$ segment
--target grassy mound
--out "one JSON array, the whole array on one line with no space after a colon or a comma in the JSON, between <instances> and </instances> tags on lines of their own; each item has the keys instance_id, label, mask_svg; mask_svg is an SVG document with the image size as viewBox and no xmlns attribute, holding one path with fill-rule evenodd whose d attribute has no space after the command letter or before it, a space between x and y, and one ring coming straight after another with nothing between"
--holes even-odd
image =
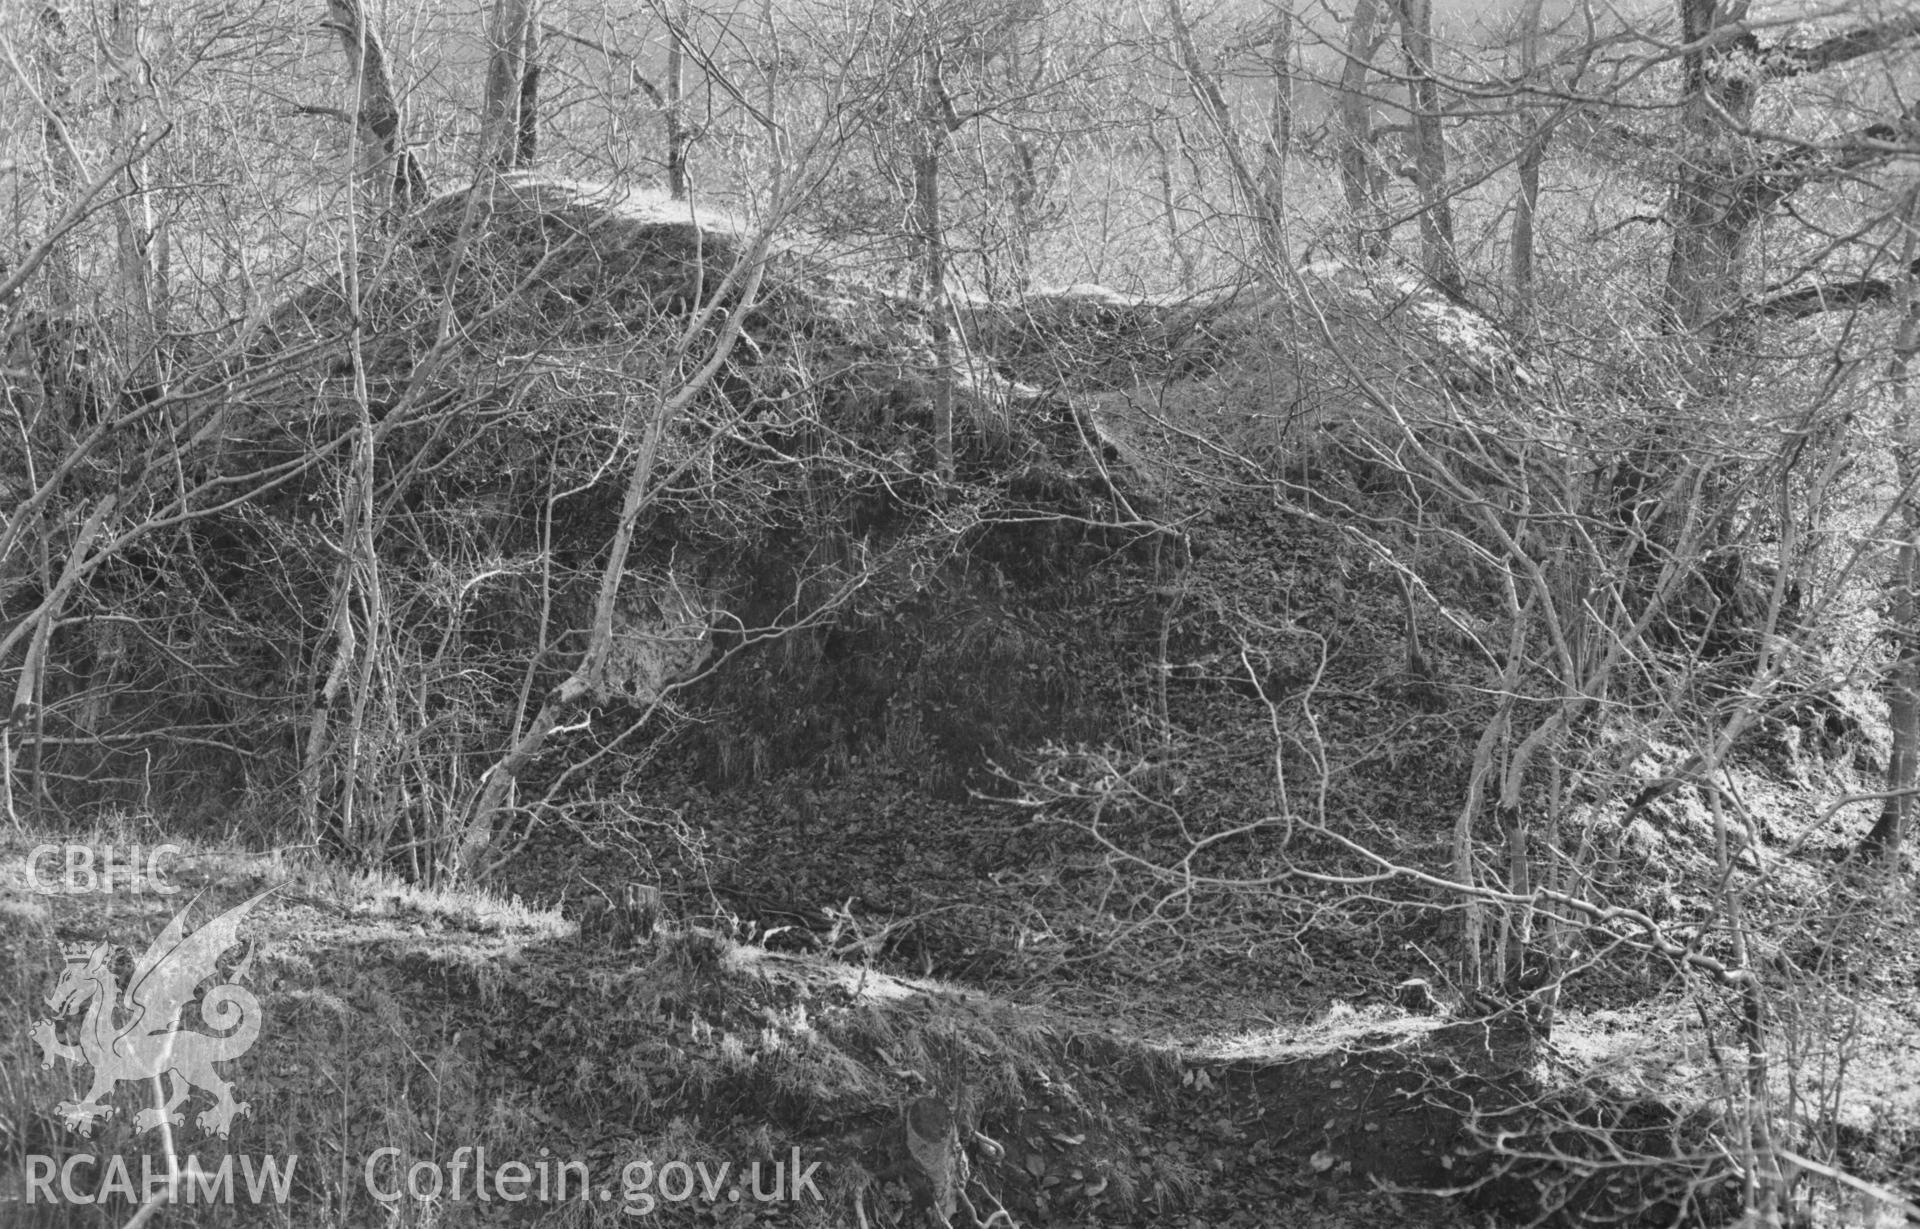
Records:
<instances>
[{"instance_id":1,"label":"grassy mound","mask_svg":"<svg viewBox=\"0 0 1920 1229\"><path fill-rule=\"evenodd\" d=\"M106 566L76 599L90 613L135 612L131 622L76 623L53 642L40 794L71 813L131 806L213 816L239 809L275 833L363 853L405 847L415 873L432 873L433 816L458 809L537 699L577 662L629 470L648 454L657 475L622 585L614 690L630 697L550 753L527 787L541 791L586 761L603 796L676 720L712 779L738 782L890 752L936 791L957 797L993 760L1076 722L1089 707L1043 628L1004 595L1045 588L1141 532L1107 533L1116 477L1064 405L998 378L966 354L942 377L921 308L775 248L758 295L744 302L749 237L737 223L575 185L512 179L437 201L347 272L295 295L254 334L221 393L223 410L190 440L166 440L187 484L249 492ZM956 479L934 478L931 387L947 380L956 405ZM659 417L736 317L742 335L684 411ZM705 667L712 679L657 713L664 689ZM356 673L372 691L350 703L340 697ZM345 664L375 637L378 664ZM564 808L580 797L570 784L546 803ZM1071 602L1048 598L1064 627Z\"/></svg>"},{"instance_id":2,"label":"grassy mound","mask_svg":"<svg viewBox=\"0 0 1920 1229\"><path fill-rule=\"evenodd\" d=\"M1259 1223L1264 1202L1350 1198L1368 1183L1456 1192L1517 1215L1654 1221L1713 1216L1752 1139L1738 1059L1744 985L1802 1003L1838 979L1829 933L1887 935L1889 922L1812 854L1782 783L1856 792L1874 767L1873 712L1813 669L1860 644L1769 599L1779 575L1749 561L1772 504L1716 538L1671 513L1687 484L1657 470L1658 451L1589 405L1600 383L1539 380L1478 317L1390 277L1311 269L1283 288L1168 305L1080 288L982 308L947 377L920 307L777 248L754 302L729 275L749 241L739 225L559 184L517 180L437 202L349 277L299 294L258 334L221 426L180 456L188 481L253 481L253 497L182 526L179 547L105 568L81 598L121 639L67 627L57 639L40 797L202 814L359 861L364 879L291 874L269 904L268 1009L297 1026L284 1082L258 1077L250 1149L332 1156L314 1206L361 1209L349 1159L384 1146L443 1165L455 1131L498 1156L543 1148L603 1167L815 1157L834 1175L817 1208L677 1210L724 1223L891 1223L968 1199L1024 1223L1118 1223L1179 1211L1208 1224ZM553 738L520 778L492 887L534 908L397 887L389 872L431 882L444 829L544 693L578 662L628 471L649 454L659 475L620 588L613 688ZM1795 1031L1779 1137L1798 1143L1856 1127L1840 1102L1802 1099L1807 1064L1854 1062L1834 1016ZM656 947L609 950L577 931L588 901L631 879L659 885L675 927ZM163 908L108 922L30 900L11 910L28 969L71 932L156 931ZM1616 1079L1607 1035L1628 1031L1709 1055ZM46 1107L69 1093L34 1083L13 1120L21 1155L68 1139ZM956 475L935 477L932 403L944 377L958 405ZM742 337L682 413L658 417L729 320ZM1733 882L1763 929L1743 954L1720 923ZM1435 985L1417 1020L1390 989L1413 974ZM1704 765L1702 722L1728 712L1723 755ZM559 1224L618 1215L616 1200L551 1210ZM1782 637L1798 646L1795 669L1759 669Z\"/></svg>"}]
</instances>

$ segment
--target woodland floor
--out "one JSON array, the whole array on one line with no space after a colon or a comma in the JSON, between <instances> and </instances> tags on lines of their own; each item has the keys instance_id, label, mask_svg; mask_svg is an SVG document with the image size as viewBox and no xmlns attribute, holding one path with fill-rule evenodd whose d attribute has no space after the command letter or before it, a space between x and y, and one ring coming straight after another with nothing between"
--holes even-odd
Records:
<instances>
[{"instance_id":1,"label":"woodland floor","mask_svg":"<svg viewBox=\"0 0 1920 1229\"><path fill-rule=\"evenodd\" d=\"M1227 1074L1236 1064L1317 1046L1322 1053L1432 1027L1382 999L1383 975L1404 970L1408 938L1384 928L1347 947L1262 966L1195 930L1134 944L1110 953L1077 952L1056 911L1034 908L1076 866L1072 849L1022 845L1031 835L995 806L902 801L877 782L855 781L826 792L804 832L777 790L710 793L689 783L675 802L687 823L719 834L705 859L711 895L695 897L689 871L662 865L678 933L653 947L613 951L569 922L574 891L634 874L631 850L535 842L494 894L434 894L293 859L216 849L192 850L171 871L181 896L37 896L25 882L26 833L0 841L7 993L17 1019L33 1020L61 938L151 934L186 899L203 915L273 885L254 932L273 1040L236 1073L254 1109L228 1145L235 1152L289 1151L333 1165L384 1143L432 1156L435 1140L476 1137L500 1156L547 1147L611 1171L637 1155L775 1156L786 1142L823 1159L825 1205L668 1205L663 1223L795 1224L912 1223L910 1184L873 1178L889 1121L884 1107L952 1053L927 1038L958 1038L975 1059L970 1081L1029 1090L1012 1156L1030 1159L1031 1225L1417 1225L1478 1222L1472 1202L1388 1192L1283 1144ZM1920 1075L1920 933L1891 925L1870 946L1848 945L1850 967L1818 970L1851 997L1794 1002L1808 1037L1851 1029L1848 1072L1802 1070L1795 1093L1812 1104L1843 1083L1850 1163L1875 1182L1913 1183ZM1574 977L1546 1060L1658 1097L1710 1082L1725 1062L1676 988ZM1810 901L1847 894L1839 830L1788 858L1768 850L1749 903L1782 933L1803 932ZM44 1111L81 1073L41 1072L21 1030L4 1047L8 1099L0 1135L14 1154L90 1146L59 1133ZM405 1204L399 1223L602 1223L599 1209ZM322 1174L301 1185L286 1224L373 1224L382 1212L344 1182ZM1809 817L1799 793L1752 776L1786 837ZM41 1210L7 1224L118 1224L98 1209ZM1853 919L1907 913L1906 887L1880 884ZM121 1119L95 1142L126 1155L152 1150ZM1826 1209L1828 1224L1898 1223L1859 1203ZM886 917L920 919L862 950ZM1670 883L1683 913L1700 884ZM1004 1193L1017 1184L1005 1160L992 1173ZM156 833L117 832L99 839L156 841ZM217 1157L219 1141L182 1144ZM1787 958L1818 965L1814 946Z\"/></svg>"}]
</instances>

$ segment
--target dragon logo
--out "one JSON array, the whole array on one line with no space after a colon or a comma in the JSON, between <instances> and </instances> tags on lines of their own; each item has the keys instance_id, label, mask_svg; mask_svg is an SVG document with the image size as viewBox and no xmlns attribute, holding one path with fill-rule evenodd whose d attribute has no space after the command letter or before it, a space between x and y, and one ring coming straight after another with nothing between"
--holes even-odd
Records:
<instances>
[{"instance_id":1,"label":"dragon logo","mask_svg":"<svg viewBox=\"0 0 1920 1229\"><path fill-rule=\"evenodd\" d=\"M138 1132L184 1121L177 1109L196 1086L215 1096L216 1106L196 1116L201 1130L227 1137L234 1116L251 1111L248 1102L236 1102L231 1085L214 1070L213 1064L239 1057L251 1047L260 1032L261 1008L254 994L238 985L250 967L254 955L252 944L230 980L211 986L200 1001L200 1018L209 1028L232 1031L220 1036L179 1028L180 1018L199 984L217 975L216 960L237 943L240 924L268 890L221 914L191 934L186 934L186 909L174 917L135 965L123 999L113 967L111 944L67 945L65 971L46 1001L58 1018L85 1006L75 1045L59 1042L54 1019L41 1019L30 1033L41 1049L45 1069L57 1058L93 1067L93 1083L84 1101L59 1103L63 1124L87 1137L97 1119L111 1117L115 1108L103 1102L122 1080L154 1080L156 1105L135 1114L134 1125ZM163 1107L158 1101L158 1077L170 1075L171 1093Z\"/></svg>"}]
</instances>

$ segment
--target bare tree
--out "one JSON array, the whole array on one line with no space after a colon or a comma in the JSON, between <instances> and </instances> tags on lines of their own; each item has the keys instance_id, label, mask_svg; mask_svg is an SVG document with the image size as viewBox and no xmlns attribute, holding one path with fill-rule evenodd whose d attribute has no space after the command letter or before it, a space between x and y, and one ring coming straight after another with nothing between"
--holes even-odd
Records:
<instances>
[{"instance_id":1,"label":"bare tree","mask_svg":"<svg viewBox=\"0 0 1920 1229\"><path fill-rule=\"evenodd\" d=\"M665 70L665 94L656 100L661 109L666 141L666 173L670 195L675 200L687 199L691 187L689 162L692 134L687 119L685 86L685 41L691 13L690 4L683 0L668 23L668 49Z\"/></svg>"},{"instance_id":2,"label":"bare tree","mask_svg":"<svg viewBox=\"0 0 1920 1229\"><path fill-rule=\"evenodd\" d=\"M1751 125L1758 81L1727 61L1737 43L1752 41L1738 26L1745 4L1725 5L1719 0L1684 0L1680 3L1683 79L1681 118L1683 141L1676 163L1674 243L1666 283L1667 308L1678 327L1689 332L1705 328L1740 298L1746 253L1756 216L1738 200L1750 156L1743 131Z\"/></svg>"},{"instance_id":3,"label":"bare tree","mask_svg":"<svg viewBox=\"0 0 1920 1229\"><path fill-rule=\"evenodd\" d=\"M124 385L163 383L158 343L166 328L167 292L167 237L157 218L148 181L151 173L144 158L127 162L125 196L115 203L116 241L116 301L113 316L113 338ZM152 123L152 80L141 5L128 0L110 4L101 56L111 72L109 89L110 131L115 152L141 148Z\"/></svg>"},{"instance_id":4,"label":"bare tree","mask_svg":"<svg viewBox=\"0 0 1920 1229\"><path fill-rule=\"evenodd\" d=\"M1906 15L1854 28L1805 45L1786 38L1765 46L1745 20L1748 6L1713 0L1682 0L1682 145L1677 155L1673 198L1674 236L1665 287L1666 310L1674 326L1713 345L1732 342L1746 319L1748 260L1756 231L1794 193L1885 162L1899 149L1901 126L1914 118L1913 106L1894 117L1816 144L1793 143L1773 150L1752 138L1754 108L1763 85L1824 72L1865 57L1897 49L1920 36L1920 17Z\"/></svg>"},{"instance_id":5,"label":"bare tree","mask_svg":"<svg viewBox=\"0 0 1920 1229\"><path fill-rule=\"evenodd\" d=\"M1435 285L1450 294L1464 296L1465 286L1455 246L1451 193L1447 180L1446 138L1434 46L1431 0L1396 0L1403 48L1408 67L1415 177L1421 199L1419 218L1424 269Z\"/></svg>"},{"instance_id":6,"label":"bare tree","mask_svg":"<svg viewBox=\"0 0 1920 1229\"><path fill-rule=\"evenodd\" d=\"M690 3L682 1L660 17L668 32L664 84L647 75L637 57L608 44L550 23L542 23L544 35L565 40L627 64L626 75L630 87L644 94L661 118L664 141L664 170L670 197L676 200L688 199L692 188L691 153L696 133L689 117L689 105L686 93L686 66L693 11Z\"/></svg>"},{"instance_id":7,"label":"bare tree","mask_svg":"<svg viewBox=\"0 0 1920 1229\"><path fill-rule=\"evenodd\" d=\"M1540 117L1538 104L1526 99L1522 103L1522 147L1517 167L1518 186L1510 235L1510 274L1515 300L1514 321L1519 332L1524 335L1533 329L1535 308L1535 218L1538 211L1541 173L1551 129ZM1540 69L1543 0L1526 0L1521 19L1520 79L1531 83Z\"/></svg>"},{"instance_id":8,"label":"bare tree","mask_svg":"<svg viewBox=\"0 0 1920 1229\"><path fill-rule=\"evenodd\" d=\"M904 162L903 188L908 289L922 304L931 334L930 382L934 421L935 472L952 478L955 389L959 346L954 301L953 222L949 210L954 146L959 133L991 117L1017 127L1008 95L1017 100L1045 90L1052 57L1027 55L1021 45L1040 12L1031 6L995 0L973 6L945 6L914 0L888 0L882 8L891 38L874 42L867 71L877 87L898 93L899 103L883 104L883 121L874 125L875 155L891 177ZM1038 181L1033 149L1016 133L1011 142L1015 166L1010 203L1015 216L1030 215L1037 201ZM883 224L897 235L902 228L890 218Z\"/></svg>"},{"instance_id":9,"label":"bare tree","mask_svg":"<svg viewBox=\"0 0 1920 1229\"><path fill-rule=\"evenodd\" d=\"M329 0L328 24L341 40L357 102L356 122L360 130L360 171L365 191L376 206L387 205L401 213L424 201L430 190L416 157L406 148L402 114L384 41L368 22L358 0Z\"/></svg>"},{"instance_id":10,"label":"bare tree","mask_svg":"<svg viewBox=\"0 0 1920 1229\"><path fill-rule=\"evenodd\" d=\"M954 349L947 282L948 266L946 229L942 217L941 169L953 133L964 123L943 80L945 48L927 13L918 9L909 16L910 37L919 44L911 71L914 88L913 149L911 155L913 199L920 263L918 275L932 327L934 351L933 392L933 426L937 473L948 480L953 476L953 387L955 376Z\"/></svg>"},{"instance_id":11,"label":"bare tree","mask_svg":"<svg viewBox=\"0 0 1920 1229\"><path fill-rule=\"evenodd\" d=\"M1372 120L1374 101L1368 85L1374 59L1384 39L1379 20L1380 0L1355 0L1353 15L1348 19L1339 87L1339 109L1340 133L1337 162L1359 256L1370 261L1385 255L1387 238L1379 221L1378 184Z\"/></svg>"},{"instance_id":12,"label":"bare tree","mask_svg":"<svg viewBox=\"0 0 1920 1229\"><path fill-rule=\"evenodd\" d=\"M1236 189L1253 222L1264 260L1273 268L1286 264L1287 257L1283 218L1275 186L1278 181L1270 173L1264 190L1247 156L1246 143L1216 75L1202 57L1182 0L1166 0L1165 12L1177 59L1187 82L1219 142ZM1288 22L1277 25L1274 37L1284 44L1292 30ZM1283 111L1285 78L1278 79L1275 106ZM1278 125L1271 134L1274 141L1280 141L1285 125ZM1275 52L1284 59L1284 49Z\"/></svg>"},{"instance_id":13,"label":"bare tree","mask_svg":"<svg viewBox=\"0 0 1920 1229\"><path fill-rule=\"evenodd\" d=\"M34 76L28 88L37 88L42 111L39 122L43 154L50 171L45 182L50 214L57 215L71 203L70 198L83 179L70 130L73 102L66 60L69 36L63 5L51 2L42 6L35 20L29 54ZM56 247L48 258L50 312L57 317L67 316L75 302L76 269L68 235L56 235Z\"/></svg>"},{"instance_id":14,"label":"bare tree","mask_svg":"<svg viewBox=\"0 0 1920 1229\"><path fill-rule=\"evenodd\" d=\"M1287 214L1286 177L1293 144L1295 97L1293 60L1294 48L1294 18L1291 0L1272 0L1267 60L1272 81L1263 180L1266 199L1262 216L1281 220Z\"/></svg>"},{"instance_id":15,"label":"bare tree","mask_svg":"<svg viewBox=\"0 0 1920 1229\"><path fill-rule=\"evenodd\" d=\"M1896 301L1904 314L1889 362L1890 401L1895 408L1895 460L1905 492L1914 475L1905 437L1911 420L1905 392L1913 341L1911 274L1914 265L1910 200L1888 217L1899 235L1900 264L1892 276L1815 276L1815 286L1756 294L1748 285L1756 236L1797 195L1879 167L1907 145L1915 108L1908 104L1897 115L1820 142L1756 141L1754 116L1763 87L1833 70L1865 57L1895 51L1920 37L1920 16L1904 14L1808 42L1786 36L1767 45L1747 22L1747 7L1713 0L1683 0L1682 137L1672 201L1674 231L1663 300L1668 324L1692 345L1681 367L1695 391L1716 394L1726 388L1734 361L1749 353L1758 323ZM1904 533L1887 572L1889 635L1897 649L1884 683L1895 726L1896 752L1889 760L1889 802L1861 849L1877 855L1897 850L1903 838L1920 724L1915 698L1920 669L1911 646L1914 535L1910 496L1902 494L1898 515Z\"/></svg>"},{"instance_id":16,"label":"bare tree","mask_svg":"<svg viewBox=\"0 0 1920 1229\"><path fill-rule=\"evenodd\" d=\"M1878 858L1897 856L1910 831L1916 787L1920 785L1920 501L1920 408L1913 403L1912 366L1920 350L1920 223L1920 190L1910 184L1905 190L1904 233L1899 263L1907 273L1898 279L1900 318L1884 380L1884 394L1891 416L1891 444L1899 493L1897 509L1900 534L1886 578L1886 635L1894 652L1883 683L1892 735L1885 776L1886 797L1879 816L1860 844L1861 853Z\"/></svg>"},{"instance_id":17,"label":"bare tree","mask_svg":"<svg viewBox=\"0 0 1920 1229\"><path fill-rule=\"evenodd\" d=\"M487 33L489 55L482 109L481 164L503 171L532 168L535 160L539 125L540 31L536 0L494 0Z\"/></svg>"}]
</instances>

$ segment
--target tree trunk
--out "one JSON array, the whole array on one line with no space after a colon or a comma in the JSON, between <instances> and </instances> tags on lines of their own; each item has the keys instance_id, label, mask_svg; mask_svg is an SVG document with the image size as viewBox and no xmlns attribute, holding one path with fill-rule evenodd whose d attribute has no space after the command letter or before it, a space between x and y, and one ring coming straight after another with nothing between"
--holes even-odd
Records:
<instances>
[{"instance_id":1,"label":"tree trunk","mask_svg":"<svg viewBox=\"0 0 1920 1229\"><path fill-rule=\"evenodd\" d=\"M146 158L128 156L146 143L146 115L151 99L150 71L144 50L139 0L111 0L104 52L113 67L108 92L114 154L127 159L124 193L115 203L116 242L115 287L110 326L118 359L116 376L123 387L155 383L163 379L157 349L163 310L160 289L162 274L157 259L161 249L147 177Z\"/></svg>"},{"instance_id":2,"label":"tree trunk","mask_svg":"<svg viewBox=\"0 0 1920 1229\"><path fill-rule=\"evenodd\" d=\"M1038 149L1027 129L1015 125L1010 132L1012 167L1010 262L1008 289L1015 295L1025 294L1031 287L1032 246L1039 224L1038 216L1041 192ZM1037 40L1035 60L1030 73L1023 41L1017 31L1009 36L1007 74L1012 93L1017 97L1039 89L1047 76L1048 52L1044 32ZM995 295L995 288L988 287L988 295Z\"/></svg>"},{"instance_id":3,"label":"tree trunk","mask_svg":"<svg viewBox=\"0 0 1920 1229\"><path fill-rule=\"evenodd\" d=\"M402 117L384 43L365 17L358 0L328 0L329 24L341 38L353 85L361 136L360 173L369 201L402 213L423 201L430 191L416 160L405 148Z\"/></svg>"},{"instance_id":4,"label":"tree trunk","mask_svg":"<svg viewBox=\"0 0 1920 1229\"><path fill-rule=\"evenodd\" d=\"M339 811L340 831L349 848L373 857L384 855L393 816L381 814L377 801L385 749L394 742L395 726L389 706L374 707L375 690L389 685L390 678L375 678L384 656L390 617L377 542L380 516L375 493L377 460L376 429L366 383L362 328L356 323L349 336L349 352L353 370L353 393L359 420L353 450L350 486L343 507L341 555L345 588L340 598L347 619L359 619L359 633L349 641L353 678L346 697L346 731Z\"/></svg>"},{"instance_id":5,"label":"tree trunk","mask_svg":"<svg viewBox=\"0 0 1920 1229\"><path fill-rule=\"evenodd\" d=\"M1285 217L1287 161L1290 155L1293 134L1294 76L1292 69L1293 37L1292 0L1274 0L1268 58L1273 90L1269 116L1269 128L1263 184L1265 199L1263 214L1277 229Z\"/></svg>"},{"instance_id":6,"label":"tree trunk","mask_svg":"<svg viewBox=\"0 0 1920 1229\"><path fill-rule=\"evenodd\" d=\"M1283 264L1286 259L1282 217L1270 211L1268 197L1248 167L1239 132L1219 82L1202 60L1181 0L1166 0L1166 10L1177 56L1188 83L1219 140L1234 181L1254 221L1263 256L1273 264Z\"/></svg>"},{"instance_id":7,"label":"tree trunk","mask_svg":"<svg viewBox=\"0 0 1920 1229\"><path fill-rule=\"evenodd\" d=\"M1433 74L1433 52L1431 0L1398 0L1403 46L1408 67L1416 180L1423 204L1419 215L1423 268L1436 286L1452 295L1464 295L1465 286L1456 255L1450 199L1446 183L1446 150L1438 83Z\"/></svg>"},{"instance_id":8,"label":"tree trunk","mask_svg":"<svg viewBox=\"0 0 1920 1229\"><path fill-rule=\"evenodd\" d=\"M934 354L932 405L936 472L945 481L954 475L953 387L955 376L954 350L946 290L947 256L940 195L940 161L959 122L942 80L938 48L928 41L921 52L916 142L911 162L920 264L917 277L923 291Z\"/></svg>"},{"instance_id":9,"label":"tree trunk","mask_svg":"<svg viewBox=\"0 0 1920 1229\"><path fill-rule=\"evenodd\" d=\"M1190 293L1196 286L1196 270L1195 261L1183 237L1173 174L1173 155L1162 138L1150 128L1147 139L1155 151L1155 175L1167 237L1168 247L1180 266L1180 288Z\"/></svg>"},{"instance_id":10,"label":"tree trunk","mask_svg":"<svg viewBox=\"0 0 1920 1229\"><path fill-rule=\"evenodd\" d=\"M1902 537L1887 583L1888 637L1896 650L1883 684L1892 736L1885 787L1889 795L1876 822L1857 850L1865 857L1891 859L1898 855L1909 827L1915 786L1920 784L1920 591L1920 463L1920 421L1916 421L1911 395L1911 365L1920 348L1920 280L1912 272L1920 242L1915 239L1914 223L1920 222L1920 188L1909 187L1905 210L1906 236L1901 265L1909 271L1901 286L1905 310L1886 377L1894 427L1894 457L1899 490Z\"/></svg>"},{"instance_id":11,"label":"tree trunk","mask_svg":"<svg viewBox=\"0 0 1920 1229\"><path fill-rule=\"evenodd\" d=\"M1752 119L1758 77L1726 63L1730 51L1751 49L1751 35L1720 49L1691 48L1683 56L1682 130L1672 208L1674 235L1664 298L1670 324L1682 333L1698 336L1714 351L1730 343L1728 313L1739 301L1751 234L1761 215L1751 209L1738 207L1742 184L1751 168L1752 152L1743 131ZM1691 45L1706 40L1729 18L1717 0L1681 0L1682 40Z\"/></svg>"},{"instance_id":12,"label":"tree trunk","mask_svg":"<svg viewBox=\"0 0 1920 1229\"><path fill-rule=\"evenodd\" d=\"M1766 82L1822 72L1867 56L1888 52L1920 38L1920 16L1908 12L1831 35L1811 44L1790 38L1766 47L1742 23L1749 13L1746 0L1681 0L1683 55L1681 136L1671 208L1674 236L1664 295L1668 327L1703 340L1708 358L1728 352L1760 312L1746 311L1743 290L1748 255L1757 230L1787 198L1810 184L1836 181L1893 156L1903 142L1902 134L1920 115L1920 104L1908 103L1897 116L1808 145L1767 152L1751 131L1758 93ZM1712 364L1702 363L1703 374L1711 380Z\"/></svg>"},{"instance_id":13,"label":"tree trunk","mask_svg":"<svg viewBox=\"0 0 1920 1229\"><path fill-rule=\"evenodd\" d=\"M925 300L936 366L933 374L933 431L937 472L942 479L951 479L954 473L953 382L955 365L945 292L946 255L939 197L940 154L930 144L913 156L915 193L918 207Z\"/></svg>"},{"instance_id":14,"label":"tree trunk","mask_svg":"<svg viewBox=\"0 0 1920 1229\"><path fill-rule=\"evenodd\" d=\"M41 8L36 22L32 56L38 87L46 109L40 124L44 154L49 170L43 191L49 217L59 218L71 203L83 179L68 127L72 114L72 91L66 69L69 35L61 5L50 0ZM55 245L46 258L49 314L58 319L70 316L78 299L74 247L70 234L55 237Z\"/></svg>"},{"instance_id":15,"label":"tree trunk","mask_svg":"<svg viewBox=\"0 0 1920 1229\"><path fill-rule=\"evenodd\" d=\"M1348 25L1346 55L1341 75L1339 105L1340 137L1338 164L1358 253L1363 260L1378 260L1386 254L1387 236L1381 221L1374 184L1372 137L1372 98L1366 87L1372 61L1382 41L1379 19L1380 0L1356 0L1354 13Z\"/></svg>"},{"instance_id":16,"label":"tree trunk","mask_svg":"<svg viewBox=\"0 0 1920 1229\"><path fill-rule=\"evenodd\" d=\"M1534 266L1535 223L1540 189L1540 174L1550 133L1549 126L1542 121L1538 102L1530 98L1521 100L1523 146L1517 168L1518 192L1510 237L1510 274L1515 305L1513 314L1516 333L1523 339L1531 334L1535 324L1535 289ZM1528 0L1522 16L1520 73L1523 80L1530 84L1538 71L1543 0Z\"/></svg>"},{"instance_id":17,"label":"tree trunk","mask_svg":"<svg viewBox=\"0 0 1920 1229\"><path fill-rule=\"evenodd\" d=\"M1908 830L1913 801L1912 792L1920 781L1920 772L1916 772L1920 753L1920 602L1916 596L1916 585L1920 585L1920 516L1916 516L1909 499L1902 516L1906 537L1897 550L1888 583L1889 636L1896 648L1894 659L1888 668L1883 688L1888 706L1892 743L1886 770L1885 787L1889 794L1873 827L1859 844L1858 853L1870 859L1890 859L1898 855ZM1901 465L1904 490L1915 476L1911 456Z\"/></svg>"},{"instance_id":18,"label":"tree trunk","mask_svg":"<svg viewBox=\"0 0 1920 1229\"><path fill-rule=\"evenodd\" d=\"M522 109L532 107L535 100L528 83L530 72L537 74L537 25L536 0L495 0L489 27L489 60L482 114L481 163L503 172L530 166L531 137L538 115Z\"/></svg>"},{"instance_id":19,"label":"tree trunk","mask_svg":"<svg viewBox=\"0 0 1920 1229\"><path fill-rule=\"evenodd\" d=\"M35 747L32 794L36 802L44 801L45 784L39 766L39 748L43 745L42 730L21 739L18 747L15 743L16 726L28 714L38 717L42 710L42 691L52 633L59 620L59 615L79 583L88 554L115 509L116 496L108 493L92 508L73 539L57 580L53 580L46 536L40 538L41 581L45 594L38 606L17 622L0 642L1 661L24 639L27 646L20 666L7 719L0 721L0 792L4 793L5 810L17 829L20 825L14 783L19 766L16 759L30 741Z\"/></svg>"},{"instance_id":20,"label":"tree trunk","mask_svg":"<svg viewBox=\"0 0 1920 1229\"><path fill-rule=\"evenodd\" d=\"M691 137L685 117L684 70L686 28L691 13L683 3L669 29L663 116L666 140L666 164L669 192L673 200L687 200L690 190L689 167L688 161Z\"/></svg>"},{"instance_id":21,"label":"tree trunk","mask_svg":"<svg viewBox=\"0 0 1920 1229\"><path fill-rule=\"evenodd\" d=\"M515 168L529 169L536 165L538 144L539 88L542 75L540 25L530 12L525 25L525 46L519 95L515 151L513 164Z\"/></svg>"}]
</instances>

